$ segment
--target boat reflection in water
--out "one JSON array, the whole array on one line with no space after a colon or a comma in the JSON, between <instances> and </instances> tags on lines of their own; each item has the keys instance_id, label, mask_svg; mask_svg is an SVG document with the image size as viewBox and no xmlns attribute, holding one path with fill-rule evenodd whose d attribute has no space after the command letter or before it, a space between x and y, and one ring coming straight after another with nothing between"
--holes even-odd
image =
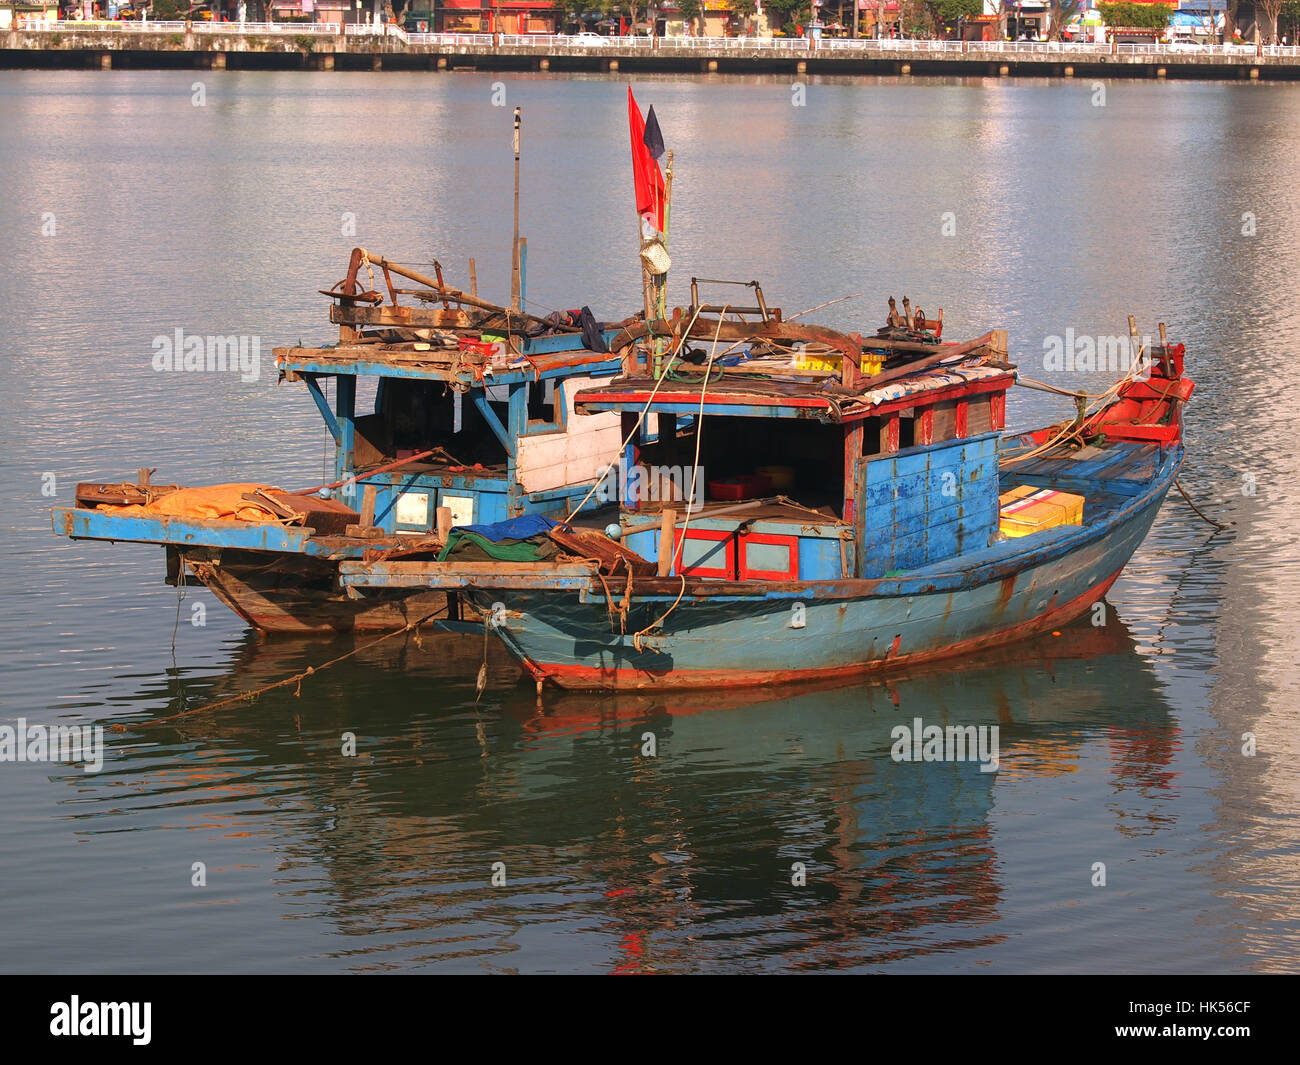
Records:
<instances>
[{"instance_id":1,"label":"boat reflection in water","mask_svg":"<svg viewBox=\"0 0 1300 1065\"><path fill-rule=\"evenodd\" d=\"M1179 738L1154 673L1112 611L1107 626L1076 623L1051 636L867 685L754 690L536 696L491 640L489 687L476 707L474 681L483 646L386 641L293 687L151 728L128 724L112 772L89 792L103 807L87 832L113 831L119 817L190 830L182 846L218 851L225 866L242 870L225 901L254 907L271 891L281 915L323 921L333 942L316 935L288 949L350 969L431 966L609 971L878 966L956 950L999 951L1007 863L1047 881L1042 905L1072 906L1089 891L1085 861L1063 896L1053 880L1074 802L1098 802L1109 834L1156 834L1164 827L1160 807ZM246 639L227 674L150 714L155 718L263 687L340 653L333 645ZM917 718L928 724L998 726L1000 769L983 773L978 762L894 762L892 730ZM1043 818L1010 825L1006 818L1020 805ZM339 755L344 732L357 736L357 757ZM84 780L75 816L88 813Z\"/></svg>"}]
</instances>

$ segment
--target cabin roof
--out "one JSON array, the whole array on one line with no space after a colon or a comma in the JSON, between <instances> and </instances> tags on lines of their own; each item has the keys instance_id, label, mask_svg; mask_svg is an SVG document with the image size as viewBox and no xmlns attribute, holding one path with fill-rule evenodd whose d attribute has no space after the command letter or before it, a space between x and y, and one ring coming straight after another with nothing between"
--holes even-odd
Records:
<instances>
[{"instance_id":1,"label":"cabin roof","mask_svg":"<svg viewBox=\"0 0 1300 1065\"><path fill-rule=\"evenodd\" d=\"M813 418L830 423L851 421L925 401L934 402L982 392L1007 390L1015 381L1015 368L1003 363L984 364L974 361L951 366L936 366L871 387L872 378L863 378L861 392L846 390L836 382L818 381L782 381L727 375L704 388L704 409L706 413L765 418ZM584 413L649 410L666 413L694 413L700 411L703 377L693 380L663 382L655 394L656 380L647 377L619 378L609 384L588 387L575 395L575 410Z\"/></svg>"},{"instance_id":2,"label":"cabin roof","mask_svg":"<svg viewBox=\"0 0 1300 1065\"><path fill-rule=\"evenodd\" d=\"M499 384L561 376L583 371L616 370L620 364L617 355L582 348L581 337L567 334L523 342L523 354L496 365L477 352L408 343L369 343L319 347L274 348L275 365L284 379L293 380L302 375L349 375L408 378L469 384Z\"/></svg>"}]
</instances>

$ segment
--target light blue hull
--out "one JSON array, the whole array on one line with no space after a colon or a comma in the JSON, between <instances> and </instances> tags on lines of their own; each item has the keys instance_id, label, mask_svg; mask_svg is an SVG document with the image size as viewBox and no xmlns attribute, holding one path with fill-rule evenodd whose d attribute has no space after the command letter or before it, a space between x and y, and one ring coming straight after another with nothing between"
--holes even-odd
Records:
<instances>
[{"instance_id":1,"label":"light blue hull","mask_svg":"<svg viewBox=\"0 0 1300 1065\"><path fill-rule=\"evenodd\" d=\"M469 599L486 615L496 612L498 635L535 678L578 689L622 689L756 684L857 674L956 655L1019 639L1062 625L1099 602L1146 536L1181 462L1181 448L1168 449L1148 487L1090 525L1052 529L887 579L750 585L742 594L714 594L697 584L673 607L677 594L633 594L624 616L619 613L625 590L617 579L611 581L612 605L599 583L591 592L566 589L472 590Z\"/></svg>"}]
</instances>

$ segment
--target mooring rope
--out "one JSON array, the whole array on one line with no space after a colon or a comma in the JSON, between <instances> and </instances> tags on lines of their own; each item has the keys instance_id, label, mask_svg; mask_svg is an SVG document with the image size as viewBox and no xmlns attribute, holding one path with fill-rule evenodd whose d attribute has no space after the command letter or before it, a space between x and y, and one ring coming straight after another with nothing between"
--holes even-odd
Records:
<instances>
[{"instance_id":1,"label":"mooring rope","mask_svg":"<svg viewBox=\"0 0 1300 1065\"><path fill-rule=\"evenodd\" d=\"M297 682L299 687L295 695L300 695L303 680L380 643L415 629L438 616L446 608L441 608L421 618L323 663L257 689L165 717L129 725L125 723L114 723L111 727L113 731L124 732L132 728L145 728L210 711L238 702L252 702L266 692Z\"/></svg>"},{"instance_id":2,"label":"mooring rope","mask_svg":"<svg viewBox=\"0 0 1300 1065\"><path fill-rule=\"evenodd\" d=\"M1200 517L1209 524L1219 530L1224 530L1230 525L1235 525L1237 522L1230 522L1226 524L1221 523L1211 518L1199 509L1186 492L1176 478L1174 484L1183 498L1193 510Z\"/></svg>"}]
</instances>

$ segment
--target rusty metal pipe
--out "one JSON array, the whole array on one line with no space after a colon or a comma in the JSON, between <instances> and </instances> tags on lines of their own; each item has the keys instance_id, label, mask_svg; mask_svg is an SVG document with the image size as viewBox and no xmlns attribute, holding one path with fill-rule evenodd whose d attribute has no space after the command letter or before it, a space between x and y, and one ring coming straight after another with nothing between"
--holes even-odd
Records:
<instances>
[{"instance_id":1,"label":"rusty metal pipe","mask_svg":"<svg viewBox=\"0 0 1300 1065\"><path fill-rule=\"evenodd\" d=\"M439 449L434 448L374 469L365 471L363 475L368 477L377 474L391 471L397 468L417 462L432 455ZM318 486L310 489L296 491L288 494L298 496L312 495L322 491L331 490L358 479L358 475L354 475L332 483Z\"/></svg>"}]
</instances>

